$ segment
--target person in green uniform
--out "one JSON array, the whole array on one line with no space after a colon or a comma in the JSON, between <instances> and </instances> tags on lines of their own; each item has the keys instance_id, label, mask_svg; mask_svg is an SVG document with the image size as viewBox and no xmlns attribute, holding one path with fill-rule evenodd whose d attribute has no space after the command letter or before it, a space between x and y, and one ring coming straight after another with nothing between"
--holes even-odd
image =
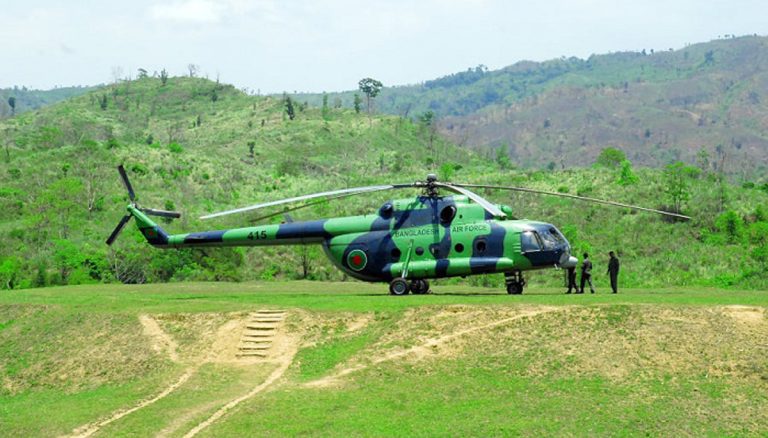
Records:
<instances>
[{"instance_id":1,"label":"person in green uniform","mask_svg":"<svg viewBox=\"0 0 768 438\"><path fill-rule=\"evenodd\" d=\"M583 253L583 260L581 269L580 290L578 293L584 294L584 289L585 283L588 283L590 287L591 293L595 293L591 278L591 273L593 266L591 262L587 253Z\"/></svg>"},{"instance_id":2,"label":"person in green uniform","mask_svg":"<svg viewBox=\"0 0 768 438\"><path fill-rule=\"evenodd\" d=\"M579 289L576 283L576 266L572 266L566 269L568 288L566 294L571 294L572 290L578 294Z\"/></svg>"},{"instance_id":3,"label":"person in green uniform","mask_svg":"<svg viewBox=\"0 0 768 438\"><path fill-rule=\"evenodd\" d=\"M607 273L609 274L612 291L612 293L616 294L618 285L618 275L620 267L620 263L613 250L608 253L610 257L608 264L608 268Z\"/></svg>"}]
</instances>

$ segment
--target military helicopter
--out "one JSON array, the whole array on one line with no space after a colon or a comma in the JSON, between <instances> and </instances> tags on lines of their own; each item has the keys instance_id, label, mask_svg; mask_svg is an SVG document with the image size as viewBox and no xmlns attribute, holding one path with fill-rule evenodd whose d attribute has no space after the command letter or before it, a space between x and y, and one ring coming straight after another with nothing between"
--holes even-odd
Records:
<instances>
[{"instance_id":1,"label":"military helicopter","mask_svg":"<svg viewBox=\"0 0 768 438\"><path fill-rule=\"evenodd\" d=\"M135 218L138 228L149 243L157 248L174 248L319 244L334 265L352 277L366 282L388 282L391 295L425 294L430 290L429 279L496 273L504 273L506 289L509 294L521 294L526 283L522 272L533 270L575 267L579 260L572 255L568 241L554 225L545 222L510 219L513 211L509 206L494 204L468 189L475 188L525 192L563 197L656 213L683 219L691 219L684 215L597 199L519 187L441 182L432 173L423 181L351 188L299 196L206 215L200 219L208 219L283 205L304 203L260 218L264 219L326 201L390 190L414 188L423 190L419 196L385 202L374 214L298 222L289 219L281 224L260 225L242 228L169 235L147 216L179 218L181 213L140 207L123 165L118 170L131 202L127 207L127 212L106 241L110 246L131 218ZM453 193L444 197L443 192Z\"/></svg>"}]
</instances>

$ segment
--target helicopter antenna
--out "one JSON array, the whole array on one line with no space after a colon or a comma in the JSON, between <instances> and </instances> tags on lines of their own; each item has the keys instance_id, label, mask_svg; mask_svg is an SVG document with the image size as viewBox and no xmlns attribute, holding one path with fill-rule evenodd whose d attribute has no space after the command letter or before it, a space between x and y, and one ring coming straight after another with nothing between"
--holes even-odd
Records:
<instances>
[{"instance_id":1,"label":"helicopter antenna","mask_svg":"<svg viewBox=\"0 0 768 438\"><path fill-rule=\"evenodd\" d=\"M655 213L690 221L691 217L677 213L654 209L594 198L574 195L520 187L491 185L471 184L466 184L452 183L457 187L465 187L504 190L547 195L573 199L589 202L626 208Z\"/></svg>"}]
</instances>

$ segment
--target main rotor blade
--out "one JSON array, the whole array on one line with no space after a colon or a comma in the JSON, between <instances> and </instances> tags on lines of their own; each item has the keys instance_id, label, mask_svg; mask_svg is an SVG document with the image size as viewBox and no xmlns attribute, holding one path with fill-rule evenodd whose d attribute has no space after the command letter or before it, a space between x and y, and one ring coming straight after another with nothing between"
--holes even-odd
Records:
<instances>
[{"instance_id":1,"label":"main rotor blade","mask_svg":"<svg viewBox=\"0 0 768 438\"><path fill-rule=\"evenodd\" d=\"M106 241L106 245L111 245L119 235L123 228L131 218L131 215L125 215L120 221L116 227Z\"/></svg>"},{"instance_id":2,"label":"main rotor blade","mask_svg":"<svg viewBox=\"0 0 768 438\"><path fill-rule=\"evenodd\" d=\"M127 175L127 174L122 164L118 166L118 170L122 181L127 191L128 191L129 197L132 202L135 201L135 194Z\"/></svg>"},{"instance_id":3,"label":"main rotor blade","mask_svg":"<svg viewBox=\"0 0 768 438\"><path fill-rule=\"evenodd\" d=\"M436 182L435 184L440 187L443 187L449 190L465 195L481 206L495 217L505 218L507 215L497 207L481 196L458 185L445 183Z\"/></svg>"},{"instance_id":4,"label":"main rotor blade","mask_svg":"<svg viewBox=\"0 0 768 438\"><path fill-rule=\"evenodd\" d=\"M253 223L266 219L285 214L294 211L310 207L316 205L321 204L325 202L335 200L352 196L357 195L357 193L352 193L350 194L345 194L324 198L326 199L317 200L310 202L297 206L285 208L277 212L266 215L260 216L249 220Z\"/></svg>"},{"instance_id":5,"label":"main rotor blade","mask_svg":"<svg viewBox=\"0 0 768 438\"><path fill-rule=\"evenodd\" d=\"M208 219L232 214L245 212L268 207L303 201L324 197L334 197L340 195L345 195L350 196L405 187L416 187L414 183L409 184L400 184L372 186L352 188L306 195L263 203L241 208L201 216L200 219Z\"/></svg>"},{"instance_id":6,"label":"main rotor blade","mask_svg":"<svg viewBox=\"0 0 768 438\"><path fill-rule=\"evenodd\" d=\"M654 209L594 198L547 191L520 187L508 186L487 185L473 184L463 184L453 183L455 186L504 190L515 191L555 196L608 205L626 208L655 213L668 216L675 217L687 220L692 218L681 214Z\"/></svg>"},{"instance_id":7,"label":"main rotor blade","mask_svg":"<svg viewBox=\"0 0 768 438\"><path fill-rule=\"evenodd\" d=\"M151 215L172 218L180 218L181 214L180 212L161 210L154 209L148 208L139 208L139 210L149 215Z\"/></svg>"}]
</instances>

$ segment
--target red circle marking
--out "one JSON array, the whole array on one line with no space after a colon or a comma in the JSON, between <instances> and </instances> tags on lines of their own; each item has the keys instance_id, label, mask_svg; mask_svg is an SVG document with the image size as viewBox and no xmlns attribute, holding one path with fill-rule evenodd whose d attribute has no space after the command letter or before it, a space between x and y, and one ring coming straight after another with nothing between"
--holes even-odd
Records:
<instances>
[{"instance_id":1,"label":"red circle marking","mask_svg":"<svg viewBox=\"0 0 768 438\"><path fill-rule=\"evenodd\" d=\"M361 265L362 261L362 257L358 254L354 254L356 255L353 255L352 260L353 265L357 266Z\"/></svg>"}]
</instances>

